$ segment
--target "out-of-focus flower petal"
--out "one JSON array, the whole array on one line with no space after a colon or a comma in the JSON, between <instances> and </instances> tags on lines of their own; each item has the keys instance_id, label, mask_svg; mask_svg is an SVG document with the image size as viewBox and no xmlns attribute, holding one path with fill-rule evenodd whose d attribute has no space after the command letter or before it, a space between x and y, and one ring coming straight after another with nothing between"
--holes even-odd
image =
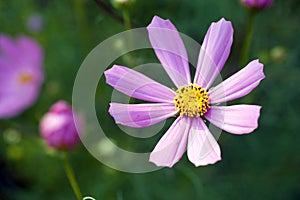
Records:
<instances>
[{"instance_id":1,"label":"out-of-focus flower petal","mask_svg":"<svg viewBox=\"0 0 300 200\"><path fill-rule=\"evenodd\" d=\"M212 23L207 32L200 50L195 77L194 78L194 83L198 84L207 89L211 86L220 72L224 65L229 55L233 39L233 28L231 22L226 20L222 18L222 19L215 23Z\"/></svg>"},{"instance_id":2,"label":"out-of-focus flower petal","mask_svg":"<svg viewBox=\"0 0 300 200\"><path fill-rule=\"evenodd\" d=\"M190 130L188 141L187 154L189 159L196 167L211 164L213 164L220 160L221 160L221 151L219 146L215 139L201 118L194 118L192 123L192 127Z\"/></svg>"},{"instance_id":3,"label":"out-of-focus flower petal","mask_svg":"<svg viewBox=\"0 0 300 200\"><path fill-rule=\"evenodd\" d=\"M149 161L154 163L158 166L164 166L171 167L176 163L177 163L182 156L186 149L188 136L189 133L191 128L191 118L180 116L174 122L168 130L164 135L159 141L153 151L151 152Z\"/></svg>"},{"instance_id":4,"label":"out-of-focus flower petal","mask_svg":"<svg viewBox=\"0 0 300 200\"><path fill-rule=\"evenodd\" d=\"M175 109L174 104L163 103L145 104L129 104L111 103L110 106L109 111L110 115L114 118L117 124L121 124L126 126L135 127L137 128L149 126L155 124L175 115L178 111Z\"/></svg>"},{"instance_id":5,"label":"out-of-focus flower petal","mask_svg":"<svg viewBox=\"0 0 300 200\"><path fill-rule=\"evenodd\" d=\"M187 53L183 42L175 26L171 22L170 20L164 20L157 16L155 16L149 26L147 27L150 41L155 52L162 65L169 76L177 87L191 83L190 73Z\"/></svg>"},{"instance_id":6,"label":"out-of-focus flower petal","mask_svg":"<svg viewBox=\"0 0 300 200\"><path fill-rule=\"evenodd\" d=\"M7 88L5 91L0 91L0 118L8 118L13 117L19 114L24 110L26 109L34 103L38 96L39 87L38 90L36 87L32 86L26 86L24 87L10 87L10 91L9 92Z\"/></svg>"},{"instance_id":7,"label":"out-of-focus flower petal","mask_svg":"<svg viewBox=\"0 0 300 200\"><path fill-rule=\"evenodd\" d=\"M168 88L138 72L122 66L115 65L110 69L105 72L106 82L117 90L129 96L139 99L152 102L167 103L173 103L173 100L176 95L174 91Z\"/></svg>"},{"instance_id":8,"label":"out-of-focus flower petal","mask_svg":"<svg viewBox=\"0 0 300 200\"><path fill-rule=\"evenodd\" d=\"M225 102L239 98L245 96L255 88L265 76L263 72L263 64L259 63L258 59L251 62L247 65L247 66L224 81L215 87L211 89L208 93L210 97L210 103L213 104Z\"/></svg>"},{"instance_id":9,"label":"out-of-focus flower petal","mask_svg":"<svg viewBox=\"0 0 300 200\"><path fill-rule=\"evenodd\" d=\"M43 52L41 47L33 39L23 36L22 36L15 40L13 40L9 37L5 35L0 35L0 118L8 118L13 117L21 113L35 102L38 96L42 83L44 79L42 66L43 58Z\"/></svg>"},{"instance_id":10,"label":"out-of-focus flower petal","mask_svg":"<svg viewBox=\"0 0 300 200\"><path fill-rule=\"evenodd\" d=\"M232 106L211 106L208 111L205 115L205 118L215 125L216 126L230 133L237 134L245 134L250 133L258 127L258 119L260 115L260 111L261 107L256 105L234 105Z\"/></svg>"},{"instance_id":11,"label":"out-of-focus flower petal","mask_svg":"<svg viewBox=\"0 0 300 200\"><path fill-rule=\"evenodd\" d=\"M40 45L37 44L36 41L24 36L20 36L17 41L17 44L20 52L21 50L22 54L23 60L22 62L28 62L32 63L32 67L40 66L42 64L43 58L43 50Z\"/></svg>"},{"instance_id":12,"label":"out-of-focus flower petal","mask_svg":"<svg viewBox=\"0 0 300 200\"><path fill-rule=\"evenodd\" d=\"M0 34L0 55L1 57L5 57L9 59L18 59L20 55L19 50L18 52L18 47L13 39L6 35Z\"/></svg>"}]
</instances>

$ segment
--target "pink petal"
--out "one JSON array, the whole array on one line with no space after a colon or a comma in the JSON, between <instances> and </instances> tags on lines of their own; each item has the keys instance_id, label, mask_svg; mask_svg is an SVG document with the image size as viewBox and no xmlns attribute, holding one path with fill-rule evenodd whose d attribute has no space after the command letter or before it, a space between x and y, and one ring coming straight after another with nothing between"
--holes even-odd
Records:
<instances>
[{"instance_id":1,"label":"pink petal","mask_svg":"<svg viewBox=\"0 0 300 200\"><path fill-rule=\"evenodd\" d=\"M251 62L247 65L247 66L224 81L209 91L210 101L211 104L220 103L236 99L246 95L252 91L260 82L265 76L263 72L263 64L259 63L258 59Z\"/></svg>"},{"instance_id":2,"label":"pink petal","mask_svg":"<svg viewBox=\"0 0 300 200\"><path fill-rule=\"evenodd\" d=\"M201 118L194 118L192 123L192 127L190 130L188 141L188 146L187 151L188 157L191 162L195 164L196 167L211 164L213 164L220 160L221 160L221 152L220 148L218 144Z\"/></svg>"},{"instance_id":3,"label":"pink petal","mask_svg":"<svg viewBox=\"0 0 300 200\"><path fill-rule=\"evenodd\" d=\"M189 118L181 116L177 118L169 129L159 141L155 148L150 155L150 157L149 161L154 163L158 166L164 166L171 167L176 163L177 163L182 156L186 149L188 135L190 131L191 125L191 119Z\"/></svg>"},{"instance_id":4,"label":"pink petal","mask_svg":"<svg viewBox=\"0 0 300 200\"><path fill-rule=\"evenodd\" d=\"M25 36L21 36L14 40L8 36L0 34L0 50L1 56L3 56L10 59L13 59L15 63L19 64L11 67L18 68L38 68L42 65L43 59L43 50L37 42L30 38ZM19 53L22 52L21 54Z\"/></svg>"},{"instance_id":5,"label":"pink petal","mask_svg":"<svg viewBox=\"0 0 300 200\"><path fill-rule=\"evenodd\" d=\"M208 120L216 126L230 133L237 134L243 134L250 133L258 127L258 119L260 115L260 111L261 107L260 106L252 105L236 105L232 106L211 106L207 113L205 114L205 118Z\"/></svg>"},{"instance_id":6,"label":"pink petal","mask_svg":"<svg viewBox=\"0 0 300 200\"><path fill-rule=\"evenodd\" d=\"M32 64L32 67L40 66L42 64L43 60L43 50L36 41L24 36L20 36L17 41L17 44L19 48L19 51L22 51L23 56L22 58L24 63L25 61Z\"/></svg>"},{"instance_id":7,"label":"pink petal","mask_svg":"<svg viewBox=\"0 0 300 200\"><path fill-rule=\"evenodd\" d=\"M14 40L8 36L6 35L0 34L0 50L1 56L7 57L12 59L16 59L21 55L17 53L19 52Z\"/></svg>"},{"instance_id":8,"label":"pink petal","mask_svg":"<svg viewBox=\"0 0 300 200\"><path fill-rule=\"evenodd\" d=\"M114 118L117 124L121 124L126 126L135 127L137 128L149 126L160 122L168 118L173 116L178 112L175 108L174 104L163 103L147 104L129 104L111 103L110 106L109 111L110 115Z\"/></svg>"},{"instance_id":9,"label":"pink petal","mask_svg":"<svg viewBox=\"0 0 300 200\"><path fill-rule=\"evenodd\" d=\"M13 117L21 113L35 102L39 94L40 88L44 78L43 77L42 61L43 55L42 48L33 40L24 36L17 39L18 40L13 40L7 36L0 34L0 118L8 118ZM20 78L24 75L28 75L32 77L32 81L24 83L20 83Z\"/></svg>"},{"instance_id":10,"label":"pink petal","mask_svg":"<svg viewBox=\"0 0 300 200\"><path fill-rule=\"evenodd\" d=\"M0 94L0 118L8 118L13 117L21 113L35 102L38 96L40 87L31 84L31 85L22 86L20 87L12 85L8 85L10 86L10 91L1 91Z\"/></svg>"},{"instance_id":11,"label":"pink petal","mask_svg":"<svg viewBox=\"0 0 300 200\"><path fill-rule=\"evenodd\" d=\"M197 68L194 80L194 82L201 86L205 88L209 88L212 84L217 76L220 72L224 65L229 55L233 39L233 30L231 22L226 20L222 18L222 19L215 23L212 23L205 37L199 54Z\"/></svg>"},{"instance_id":12,"label":"pink petal","mask_svg":"<svg viewBox=\"0 0 300 200\"><path fill-rule=\"evenodd\" d=\"M189 66L187 53L183 42L175 26L171 22L170 20L164 20L156 16L155 16L149 26L147 27L150 41L155 52L162 65L169 76L177 87L191 83Z\"/></svg>"},{"instance_id":13,"label":"pink petal","mask_svg":"<svg viewBox=\"0 0 300 200\"><path fill-rule=\"evenodd\" d=\"M152 102L173 103L173 100L176 95L174 91L168 88L138 72L122 66L114 65L112 68L104 72L106 78L106 82L117 90L129 96L139 99Z\"/></svg>"}]
</instances>

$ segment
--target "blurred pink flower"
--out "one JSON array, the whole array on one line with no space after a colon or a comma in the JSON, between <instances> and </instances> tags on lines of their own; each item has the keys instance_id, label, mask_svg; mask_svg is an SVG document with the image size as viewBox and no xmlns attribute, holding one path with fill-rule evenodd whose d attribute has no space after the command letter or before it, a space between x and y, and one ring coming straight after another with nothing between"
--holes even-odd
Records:
<instances>
[{"instance_id":1,"label":"blurred pink flower","mask_svg":"<svg viewBox=\"0 0 300 200\"><path fill-rule=\"evenodd\" d=\"M81 131L81 122L78 116L74 119L74 114L71 107L67 102L63 101L59 101L50 108L49 112L45 114L40 123L40 131L41 135L48 145L56 149L63 150L68 150L73 148L80 140L79 135ZM76 119L76 125L74 124Z\"/></svg>"},{"instance_id":2,"label":"blurred pink flower","mask_svg":"<svg viewBox=\"0 0 300 200\"><path fill-rule=\"evenodd\" d=\"M33 13L35 14L32 14L27 18L26 25L28 31L32 33L37 33L39 32L43 29L44 23L42 16L38 13Z\"/></svg>"},{"instance_id":3,"label":"blurred pink flower","mask_svg":"<svg viewBox=\"0 0 300 200\"><path fill-rule=\"evenodd\" d=\"M43 66L43 51L41 47L37 42L30 38L22 36L14 40L8 36L0 34L0 118L9 118L18 115L33 104L36 100L39 94L40 88L43 82L44 78L42 64Z\"/></svg>"},{"instance_id":4,"label":"blurred pink flower","mask_svg":"<svg viewBox=\"0 0 300 200\"><path fill-rule=\"evenodd\" d=\"M231 22L222 19L216 23L212 23L204 39L200 52L195 76L192 83L190 72L187 53L183 42L175 26L168 20L164 20L156 16L147 28L151 44L157 56L165 70L177 88L177 92L168 88L138 72L122 66L115 65L105 72L106 82L117 90L132 97L154 103L130 104L110 103L109 112L118 124L138 128L153 125L179 113L179 116L160 140L150 155L150 161L159 166L165 166L172 167L182 156L187 148L188 159L197 166L212 164L221 159L220 147L202 119L203 116L214 125L228 132L235 134L242 134L249 133L258 127L258 121L261 107L254 105L244 105L220 106L219 104L245 96L253 90L265 76L263 72L263 65L256 60L252 61L244 68L215 87L211 88L212 84L224 65L229 55L233 39L233 30Z\"/></svg>"},{"instance_id":5,"label":"blurred pink flower","mask_svg":"<svg viewBox=\"0 0 300 200\"><path fill-rule=\"evenodd\" d=\"M242 4L249 8L263 9L269 7L273 2L273 0L241 0Z\"/></svg>"}]
</instances>

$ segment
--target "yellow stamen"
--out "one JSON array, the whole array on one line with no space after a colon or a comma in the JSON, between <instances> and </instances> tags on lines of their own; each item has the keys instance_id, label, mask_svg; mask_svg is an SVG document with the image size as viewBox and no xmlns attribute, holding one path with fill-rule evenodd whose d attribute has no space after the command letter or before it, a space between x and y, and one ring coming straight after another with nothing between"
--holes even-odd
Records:
<instances>
[{"instance_id":1,"label":"yellow stamen","mask_svg":"<svg viewBox=\"0 0 300 200\"><path fill-rule=\"evenodd\" d=\"M209 108L209 97L206 90L200 86L196 84L189 84L191 85L181 86L176 92L177 94L175 98L174 97L174 102L177 110L179 111L180 115L185 115L189 117L198 117L202 116L207 112L207 108Z\"/></svg>"},{"instance_id":2,"label":"yellow stamen","mask_svg":"<svg viewBox=\"0 0 300 200\"><path fill-rule=\"evenodd\" d=\"M18 83L25 84L29 83L33 81L33 76L29 74L22 74L19 78L18 80L20 82Z\"/></svg>"}]
</instances>

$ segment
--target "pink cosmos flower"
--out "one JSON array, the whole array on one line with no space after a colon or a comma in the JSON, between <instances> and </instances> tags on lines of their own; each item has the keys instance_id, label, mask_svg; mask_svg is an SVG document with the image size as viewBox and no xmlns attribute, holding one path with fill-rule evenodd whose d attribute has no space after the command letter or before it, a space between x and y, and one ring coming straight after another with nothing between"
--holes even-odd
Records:
<instances>
[{"instance_id":1,"label":"pink cosmos flower","mask_svg":"<svg viewBox=\"0 0 300 200\"><path fill-rule=\"evenodd\" d=\"M50 146L56 149L63 150L68 150L73 148L79 141L79 137L78 132L76 128L73 115L73 111L67 102L63 101L58 101L50 108L49 112L45 114L41 121L40 126L40 131L41 135L47 143ZM80 123L76 123L79 127L77 127L80 133L81 125L80 119L76 119Z\"/></svg>"},{"instance_id":2,"label":"pink cosmos flower","mask_svg":"<svg viewBox=\"0 0 300 200\"><path fill-rule=\"evenodd\" d=\"M140 73L125 67L116 65L105 72L106 82L117 90L132 97L153 103L132 104L110 103L109 114L115 119L116 123L137 128L152 125L175 115L179 116L160 140L150 155L150 161L159 166L172 167L182 156L186 149L189 160L197 166L215 163L221 159L220 147L204 122L203 117L216 126L230 133L237 134L251 133L257 127L261 107L254 105L219 106L218 104L239 98L247 94L254 89L265 76L263 72L263 65L257 60L250 62L247 66L218 85L210 88L222 68L229 55L233 39L233 30L231 22L222 19L216 23L212 23L207 32L199 54L195 77L193 81L191 79L187 53L184 45L174 25L168 20L164 20L155 16L149 26L147 27L151 44L157 56L165 70L177 88L175 91L151 79Z\"/></svg>"},{"instance_id":3,"label":"pink cosmos flower","mask_svg":"<svg viewBox=\"0 0 300 200\"><path fill-rule=\"evenodd\" d=\"M0 34L0 118L8 118L13 117L21 113L35 102L39 94L40 88L43 82L44 78L42 66L43 66L43 50L37 42L30 38L23 36L21 36L15 40L12 39L8 36Z\"/></svg>"},{"instance_id":4,"label":"pink cosmos flower","mask_svg":"<svg viewBox=\"0 0 300 200\"><path fill-rule=\"evenodd\" d=\"M246 6L246 7L259 9L263 9L269 7L273 2L273 0L241 0L242 4Z\"/></svg>"}]
</instances>

